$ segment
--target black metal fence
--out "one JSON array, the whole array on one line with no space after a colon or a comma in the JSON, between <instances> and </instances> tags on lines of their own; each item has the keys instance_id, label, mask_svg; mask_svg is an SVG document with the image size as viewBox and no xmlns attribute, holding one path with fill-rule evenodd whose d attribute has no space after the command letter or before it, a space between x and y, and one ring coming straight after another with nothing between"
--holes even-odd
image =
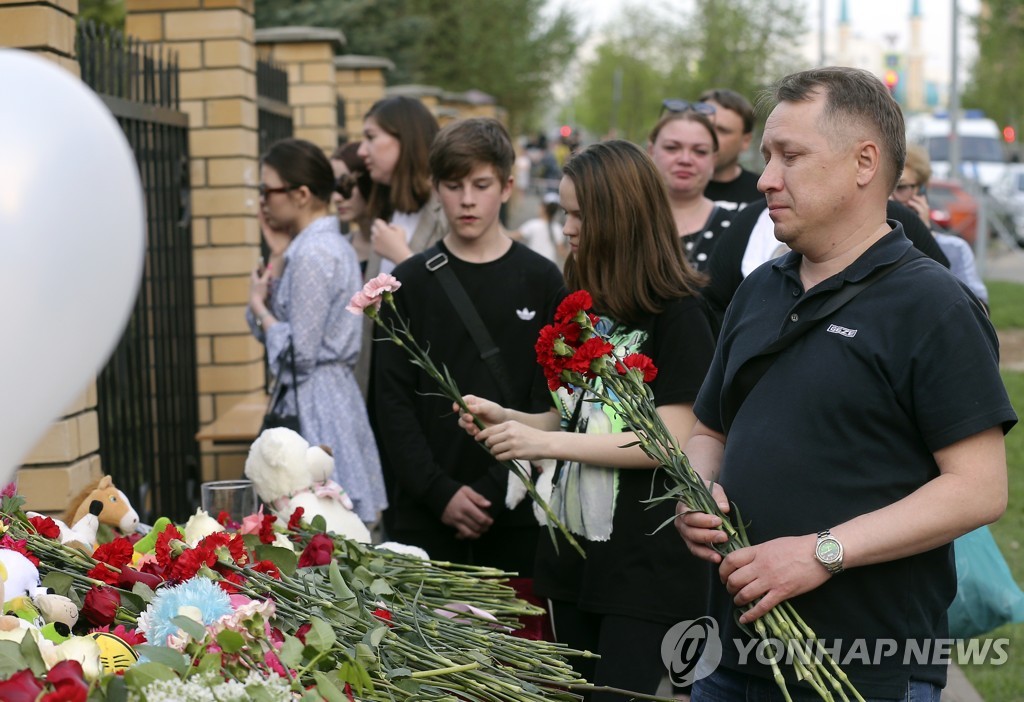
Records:
<instances>
[{"instance_id":1,"label":"black metal fence","mask_svg":"<svg viewBox=\"0 0 1024 702\"><path fill-rule=\"evenodd\" d=\"M294 129L292 109L288 102L288 77L286 69L267 59L257 59L257 89L259 148L261 156L275 141L292 136Z\"/></svg>"},{"instance_id":2,"label":"black metal fence","mask_svg":"<svg viewBox=\"0 0 1024 702\"><path fill-rule=\"evenodd\" d=\"M194 507L199 481L199 451L195 437L198 421L187 115L179 110L177 62L174 55L99 25L82 22L77 31L77 48L83 80L95 90L117 119L134 151L144 190L147 221L147 247L143 281L130 322L111 359L98 377L98 404L101 452L104 468L134 504L144 522L160 515L182 520Z\"/></svg>"}]
</instances>

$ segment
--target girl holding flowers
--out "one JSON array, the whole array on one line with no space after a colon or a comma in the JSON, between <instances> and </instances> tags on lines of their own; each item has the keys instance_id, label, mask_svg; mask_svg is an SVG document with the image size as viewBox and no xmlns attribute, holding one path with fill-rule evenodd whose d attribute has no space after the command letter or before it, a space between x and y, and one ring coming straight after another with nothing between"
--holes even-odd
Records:
<instances>
[{"instance_id":1,"label":"girl holding flowers","mask_svg":"<svg viewBox=\"0 0 1024 702\"><path fill-rule=\"evenodd\" d=\"M544 460L554 472L551 506L558 517L580 538L587 556L583 560L563 542L557 551L547 538L539 541L534 590L551 601L556 636L560 642L601 654L599 662L581 658L580 673L596 684L654 695L665 672L661 654L662 639L673 624L705 614L708 576L707 567L691 557L673 529L657 529L674 515L671 501L650 505L644 502L667 491L663 474L623 428L622 420L580 389L553 388L557 409L543 414L523 414L478 397L466 396L467 407L488 426L478 431L468 414L460 417L460 425L500 459ZM695 422L692 406L711 360L715 343L697 291L701 281L683 255L662 177L648 155L627 141L610 141L593 145L574 156L567 164L558 190L571 252L564 271L571 294L556 313L555 326L566 325L593 304L595 329L612 344L618 357L640 352L654 360L648 375L659 415L677 439L684 442ZM597 357L611 348L597 336L577 349L577 360L590 345ZM627 699L611 692L594 692L592 702ZM550 357L552 339L538 341Z\"/></svg>"}]
</instances>

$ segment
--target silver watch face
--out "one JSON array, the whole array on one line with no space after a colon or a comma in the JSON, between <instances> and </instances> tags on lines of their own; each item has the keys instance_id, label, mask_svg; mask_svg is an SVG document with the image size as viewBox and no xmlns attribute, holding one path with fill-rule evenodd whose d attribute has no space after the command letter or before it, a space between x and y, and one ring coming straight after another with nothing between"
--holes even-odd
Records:
<instances>
[{"instance_id":1,"label":"silver watch face","mask_svg":"<svg viewBox=\"0 0 1024 702\"><path fill-rule=\"evenodd\" d=\"M826 537L818 542L816 546L816 556L821 563L830 564L835 563L839 561L842 555L841 547L838 541L831 537Z\"/></svg>"}]
</instances>

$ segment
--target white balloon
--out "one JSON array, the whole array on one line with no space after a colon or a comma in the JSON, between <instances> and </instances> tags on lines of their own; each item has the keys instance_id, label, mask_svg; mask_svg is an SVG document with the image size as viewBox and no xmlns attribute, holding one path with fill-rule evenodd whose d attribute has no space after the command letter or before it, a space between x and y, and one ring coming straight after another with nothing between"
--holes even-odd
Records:
<instances>
[{"instance_id":1,"label":"white balloon","mask_svg":"<svg viewBox=\"0 0 1024 702\"><path fill-rule=\"evenodd\" d=\"M76 77L49 61L23 51L0 48L0 344L0 486L10 480L15 469L64 409L81 393L104 364L125 327L136 297L144 259L145 225L142 188L132 151L115 119L95 94Z\"/></svg>"}]
</instances>

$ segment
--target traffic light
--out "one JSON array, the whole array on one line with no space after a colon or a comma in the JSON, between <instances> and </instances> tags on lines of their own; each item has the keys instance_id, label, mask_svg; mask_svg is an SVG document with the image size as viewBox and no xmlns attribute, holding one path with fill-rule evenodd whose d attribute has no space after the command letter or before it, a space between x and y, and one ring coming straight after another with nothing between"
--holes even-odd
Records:
<instances>
[{"instance_id":1,"label":"traffic light","mask_svg":"<svg viewBox=\"0 0 1024 702\"><path fill-rule=\"evenodd\" d=\"M1002 131L1003 136L1005 143L1014 143L1016 140L1016 134L1015 130L1013 126L1006 126Z\"/></svg>"},{"instance_id":2,"label":"traffic light","mask_svg":"<svg viewBox=\"0 0 1024 702\"><path fill-rule=\"evenodd\" d=\"M567 125L563 125L560 129L560 136L563 138L567 138L572 135L572 130L571 126Z\"/></svg>"},{"instance_id":3,"label":"traffic light","mask_svg":"<svg viewBox=\"0 0 1024 702\"><path fill-rule=\"evenodd\" d=\"M883 81L886 86L889 90L891 94L894 93L899 82L899 75L897 71L892 69L887 69L884 74Z\"/></svg>"}]
</instances>

